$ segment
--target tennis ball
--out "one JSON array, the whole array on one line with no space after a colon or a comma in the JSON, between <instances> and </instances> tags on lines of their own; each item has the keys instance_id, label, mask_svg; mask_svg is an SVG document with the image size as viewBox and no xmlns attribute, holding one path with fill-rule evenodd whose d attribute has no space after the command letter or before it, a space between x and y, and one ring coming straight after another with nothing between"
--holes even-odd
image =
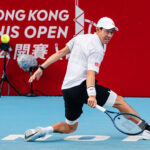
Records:
<instances>
[{"instance_id":1,"label":"tennis ball","mask_svg":"<svg viewBox=\"0 0 150 150\"><path fill-rule=\"evenodd\" d=\"M1 36L1 42L3 43L7 43L11 40L10 39L9 35L5 34Z\"/></svg>"}]
</instances>

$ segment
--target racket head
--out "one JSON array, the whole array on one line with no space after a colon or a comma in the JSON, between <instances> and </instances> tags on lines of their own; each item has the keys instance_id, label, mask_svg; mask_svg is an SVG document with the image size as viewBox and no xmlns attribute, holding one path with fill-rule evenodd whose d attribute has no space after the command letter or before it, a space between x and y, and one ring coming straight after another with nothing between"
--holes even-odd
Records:
<instances>
[{"instance_id":1,"label":"racket head","mask_svg":"<svg viewBox=\"0 0 150 150\"><path fill-rule=\"evenodd\" d=\"M145 128L146 124L146 122L141 118L133 114L127 113L120 113L116 115L113 119L114 126L121 132L128 135L137 135L143 132ZM141 122L141 125L138 124Z\"/></svg>"}]
</instances>

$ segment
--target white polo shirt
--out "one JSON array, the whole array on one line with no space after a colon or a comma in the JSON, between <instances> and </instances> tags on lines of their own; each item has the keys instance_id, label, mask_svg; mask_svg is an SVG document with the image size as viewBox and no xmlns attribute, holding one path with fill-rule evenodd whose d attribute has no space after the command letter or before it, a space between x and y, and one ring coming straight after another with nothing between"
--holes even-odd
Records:
<instances>
[{"instance_id":1,"label":"white polo shirt","mask_svg":"<svg viewBox=\"0 0 150 150\"><path fill-rule=\"evenodd\" d=\"M102 61L105 53L106 45L103 46L97 34L96 33L94 34L89 34L79 35L70 40L66 45L69 47L70 51L70 56L69 60L65 77L63 82L62 89L67 89L81 84L87 77L87 72L88 70L92 70L96 72L97 73L99 73L99 68Z\"/></svg>"}]
</instances>

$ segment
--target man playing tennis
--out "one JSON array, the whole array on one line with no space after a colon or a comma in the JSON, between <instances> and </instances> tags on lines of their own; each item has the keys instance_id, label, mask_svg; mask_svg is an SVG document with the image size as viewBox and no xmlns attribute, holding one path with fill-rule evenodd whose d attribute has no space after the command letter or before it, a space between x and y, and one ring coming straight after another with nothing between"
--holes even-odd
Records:
<instances>
[{"instance_id":1,"label":"man playing tennis","mask_svg":"<svg viewBox=\"0 0 150 150\"><path fill-rule=\"evenodd\" d=\"M106 48L106 44L110 41L113 35L115 30L119 31L118 30L113 21L113 20L107 17L102 17L98 22L96 28L96 33L92 34L79 35L75 37L68 42L64 48L52 55L40 66L34 74L30 77L29 82L33 82L35 79L39 80L43 73L43 70L56 61L67 54L70 54L69 63L68 61L67 71L63 82L62 89L65 105L65 112L66 122L60 122L48 127L39 127L35 129L30 129L25 132L25 141L33 141L48 134L53 132L62 133L70 133L74 132L77 128L78 124L78 120L82 112L82 108L84 103L88 104L91 107L95 107L97 104L101 106L110 106L116 108L121 112L125 112L134 114L138 116L137 112L126 103L123 97L119 96L111 90L95 83L95 74L99 73L99 68L104 56ZM147 124L142 136L143 136L143 139L150 139L150 126Z\"/></svg>"}]
</instances>

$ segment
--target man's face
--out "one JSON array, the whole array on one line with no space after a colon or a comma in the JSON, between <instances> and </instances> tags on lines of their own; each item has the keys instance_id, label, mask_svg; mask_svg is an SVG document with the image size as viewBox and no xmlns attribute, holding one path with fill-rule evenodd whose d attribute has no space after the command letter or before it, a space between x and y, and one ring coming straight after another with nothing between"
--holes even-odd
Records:
<instances>
[{"instance_id":1,"label":"man's face","mask_svg":"<svg viewBox=\"0 0 150 150\"><path fill-rule=\"evenodd\" d=\"M98 31L96 32L100 39L103 44L107 44L109 42L113 35L114 31L114 29L103 29L97 28L96 30Z\"/></svg>"}]
</instances>

